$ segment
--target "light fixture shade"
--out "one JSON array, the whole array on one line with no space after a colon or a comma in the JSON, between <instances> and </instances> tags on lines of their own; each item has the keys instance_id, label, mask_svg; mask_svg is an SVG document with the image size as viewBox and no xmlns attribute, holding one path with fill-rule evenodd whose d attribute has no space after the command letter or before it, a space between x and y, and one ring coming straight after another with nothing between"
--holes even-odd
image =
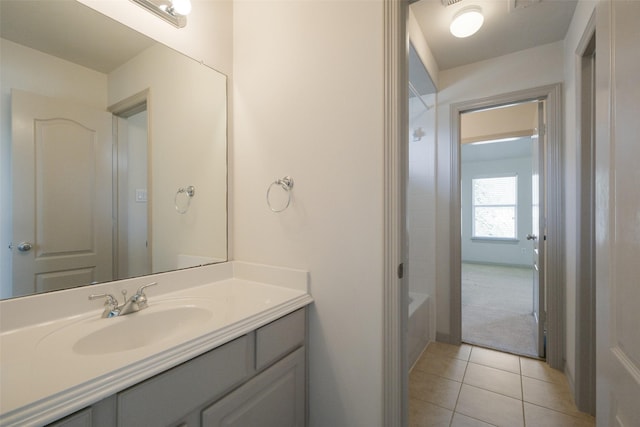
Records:
<instances>
[{"instance_id":1,"label":"light fixture shade","mask_svg":"<svg viewBox=\"0 0 640 427\"><path fill-rule=\"evenodd\" d=\"M450 27L450 31L455 37L462 38L468 37L474 34L482 27L484 20L480 7L470 7L461 10L455 15Z\"/></svg>"}]
</instances>

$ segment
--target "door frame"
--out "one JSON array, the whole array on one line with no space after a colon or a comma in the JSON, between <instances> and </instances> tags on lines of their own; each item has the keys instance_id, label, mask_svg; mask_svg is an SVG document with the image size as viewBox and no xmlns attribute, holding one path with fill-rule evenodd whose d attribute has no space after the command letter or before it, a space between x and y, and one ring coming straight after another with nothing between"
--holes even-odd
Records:
<instances>
[{"instance_id":1,"label":"door frame","mask_svg":"<svg viewBox=\"0 0 640 427\"><path fill-rule=\"evenodd\" d=\"M405 220L406 216L406 179L408 172L408 71L409 37L407 28L408 10L408 3L404 1L383 0L384 38L384 111L383 119L384 133L384 234L382 324L382 424L387 427L399 427L408 425L408 361L407 334L408 312L406 308L408 303L408 286L399 274L399 267L408 254Z\"/></svg>"},{"instance_id":2,"label":"door frame","mask_svg":"<svg viewBox=\"0 0 640 427\"><path fill-rule=\"evenodd\" d=\"M543 160L546 186L545 196L545 205L547 210L546 235L545 285L546 301L545 319L547 327L546 344L547 363L553 368L562 370L564 366L564 276L565 253L564 220L564 181L562 169L563 160L561 95L562 91L561 83L549 85L452 104L450 108L451 127L450 202L450 212L456 212L450 218L450 343L460 345L462 333L461 306L461 235L460 164L460 114L471 111L535 100L546 100L547 144L545 148L546 156Z\"/></svg>"},{"instance_id":3,"label":"door frame","mask_svg":"<svg viewBox=\"0 0 640 427\"><path fill-rule=\"evenodd\" d=\"M575 354L580 356L575 358L574 397L578 408L584 412L595 415L596 374L595 370L596 354L595 296L596 292L595 257L595 58L596 18L594 9L576 50L576 127L577 131L576 146L576 163L577 167L576 182L576 209L580 214L576 216L576 308L575 325L576 331Z\"/></svg>"}]
</instances>

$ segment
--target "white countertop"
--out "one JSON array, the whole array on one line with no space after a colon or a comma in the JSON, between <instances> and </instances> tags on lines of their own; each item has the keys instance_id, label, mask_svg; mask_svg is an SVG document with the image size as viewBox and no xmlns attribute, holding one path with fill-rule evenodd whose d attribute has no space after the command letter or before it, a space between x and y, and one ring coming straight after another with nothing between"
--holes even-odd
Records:
<instances>
[{"instance_id":1,"label":"white countertop","mask_svg":"<svg viewBox=\"0 0 640 427\"><path fill-rule=\"evenodd\" d=\"M237 262L230 262L203 267L10 300L0 301L0 426L41 425L58 419L249 332L312 302L308 289L308 272ZM78 354L71 350L71 336L81 328L92 329L121 322L123 327L135 316L162 315L162 308L176 303L188 305L193 301L213 314L196 319L187 325L180 325L150 343L122 351L93 354ZM120 297L120 289L127 289L130 296L141 284L157 281L158 285L146 290L150 306L141 312L109 319L101 318L103 301L88 301L88 295L106 292Z\"/></svg>"}]
</instances>

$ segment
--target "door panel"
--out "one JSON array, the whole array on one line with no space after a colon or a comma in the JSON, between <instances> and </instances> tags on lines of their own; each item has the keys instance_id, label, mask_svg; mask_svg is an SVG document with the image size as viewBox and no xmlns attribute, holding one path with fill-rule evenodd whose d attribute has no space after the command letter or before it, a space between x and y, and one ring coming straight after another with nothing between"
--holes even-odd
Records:
<instances>
[{"instance_id":1,"label":"door panel","mask_svg":"<svg viewBox=\"0 0 640 427\"><path fill-rule=\"evenodd\" d=\"M29 242L31 250L20 250L17 243L13 245L13 287L15 296L112 279L112 171L111 114L66 101L13 90L12 95L12 141L14 242Z\"/></svg>"},{"instance_id":2,"label":"door panel","mask_svg":"<svg viewBox=\"0 0 640 427\"><path fill-rule=\"evenodd\" d=\"M545 234L545 214L544 149L546 137L544 101L538 101L538 117L537 138L532 138L532 233L526 238L532 241L533 245L533 312L536 322L536 344L539 357L545 357L545 304L544 291L545 279L544 270L545 260L544 256Z\"/></svg>"},{"instance_id":3,"label":"door panel","mask_svg":"<svg viewBox=\"0 0 640 427\"><path fill-rule=\"evenodd\" d=\"M596 413L598 425L627 427L640 425L640 334L637 329L640 324L640 262L640 193L638 189L640 174L638 163L640 156L638 108L640 89L637 80L640 58L637 51L640 40L640 1L621 1L598 2L596 13L596 44L598 52L596 59L597 102L596 107L596 240L596 360L597 406Z\"/></svg>"}]
</instances>

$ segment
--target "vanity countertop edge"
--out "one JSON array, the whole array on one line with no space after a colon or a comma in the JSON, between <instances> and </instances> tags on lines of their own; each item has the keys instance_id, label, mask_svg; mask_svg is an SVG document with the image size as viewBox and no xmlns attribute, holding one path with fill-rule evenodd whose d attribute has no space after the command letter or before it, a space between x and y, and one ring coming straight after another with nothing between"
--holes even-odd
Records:
<instances>
[{"instance_id":1,"label":"vanity countertop edge","mask_svg":"<svg viewBox=\"0 0 640 427\"><path fill-rule=\"evenodd\" d=\"M237 286L248 286L261 289L267 296L270 291L279 292L285 291L285 297L280 297L277 303L243 313L215 329L171 343L170 347L156 353L148 354L135 353L132 357L107 372L88 376L74 384L44 397L31 401L26 401L9 408L1 407L0 426L19 426L42 425L56 420L213 349L312 303L313 299L308 291L308 273L304 271L233 261L201 268L168 273L144 278L143 281L156 281L167 284L182 280L190 285L181 289L169 284L163 291L187 293L192 287L202 294L210 287L222 284L230 288ZM12 381L17 384L2 383L0 398L15 387L29 386ZM106 283L99 286L107 289L115 283L120 287L132 286L128 281ZM78 288L67 294L82 293L82 301L88 292L85 288ZM21 329L29 329L27 324L13 331L3 331L0 337L8 333L19 334ZM41 295L33 304L41 303L47 295ZM99 311L92 310L89 315L100 316ZM150 292L149 304L153 304L154 296ZM23 310L28 301L19 301ZM0 381L5 382L6 375L1 376ZM0 302L7 307L9 301ZM50 319L43 324L56 322ZM112 319L100 319L106 322ZM55 293L50 296L60 296Z\"/></svg>"}]
</instances>

